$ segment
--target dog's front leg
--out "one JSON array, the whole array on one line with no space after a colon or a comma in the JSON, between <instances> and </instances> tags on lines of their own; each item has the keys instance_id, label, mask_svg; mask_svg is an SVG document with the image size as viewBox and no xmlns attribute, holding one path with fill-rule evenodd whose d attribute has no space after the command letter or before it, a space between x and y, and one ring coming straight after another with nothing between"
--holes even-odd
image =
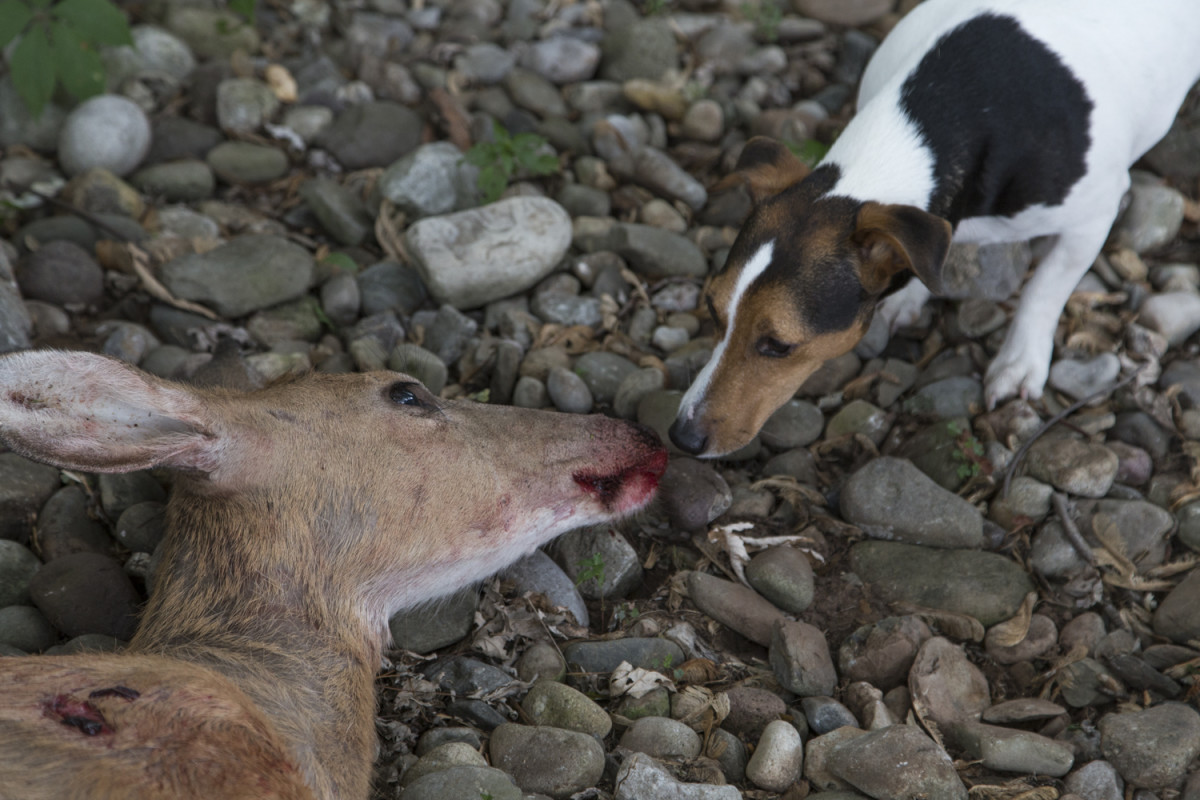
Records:
<instances>
[{"instance_id":1,"label":"dog's front leg","mask_svg":"<svg viewBox=\"0 0 1200 800\"><path fill-rule=\"evenodd\" d=\"M999 401L1015 396L1030 399L1040 398L1047 378L1054 345L1054 336L1059 318L1068 298L1096 258L1108 235L1111 217L1101 217L1101 221L1075 227L1059 236L1057 241L1038 266L1021 292L1021 298L1002 346L986 371L985 394L988 408L994 408Z\"/></svg>"}]
</instances>

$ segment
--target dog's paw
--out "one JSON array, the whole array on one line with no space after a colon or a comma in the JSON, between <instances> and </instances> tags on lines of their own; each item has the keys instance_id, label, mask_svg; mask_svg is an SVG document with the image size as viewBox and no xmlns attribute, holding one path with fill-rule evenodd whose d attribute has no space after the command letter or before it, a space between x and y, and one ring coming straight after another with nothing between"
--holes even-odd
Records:
<instances>
[{"instance_id":1,"label":"dog's paw","mask_svg":"<svg viewBox=\"0 0 1200 800\"><path fill-rule=\"evenodd\" d=\"M894 334L901 328L915 324L919 320L928 295L928 291L918 292L901 291L888 296L881 301L875 316L880 319L882 324L889 335Z\"/></svg>"},{"instance_id":2,"label":"dog's paw","mask_svg":"<svg viewBox=\"0 0 1200 800\"><path fill-rule=\"evenodd\" d=\"M1001 401L1014 397L1030 400L1039 399L1042 395L1049 368L1050 354L1004 346L987 369L985 377L985 398L988 410L994 409Z\"/></svg>"}]
</instances>

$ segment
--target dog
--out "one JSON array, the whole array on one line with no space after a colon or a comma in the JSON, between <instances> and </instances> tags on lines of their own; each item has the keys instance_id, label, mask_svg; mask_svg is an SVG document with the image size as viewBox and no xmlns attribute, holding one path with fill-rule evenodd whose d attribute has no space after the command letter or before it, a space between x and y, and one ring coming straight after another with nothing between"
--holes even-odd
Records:
<instances>
[{"instance_id":1,"label":"dog","mask_svg":"<svg viewBox=\"0 0 1200 800\"><path fill-rule=\"evenodd\" d=\"M1100 252L1129 184L1128 167L1166 133L1189 88L1200 78L1200 1L1183 0L928 0L911 11L886 38L864 71L856 115L811 174L783 145L760 137L747 142L731 180L743 182L756 204L704 298L719 337L712 356L685 394L668 435L680 451L712 458L742 448L823 362L851 350L865 334L877 309L890 331L916 320L925 301L944 287L942 273L951 239L967 243L1011 242L1052 235L1058 238L1028 280L1003 345L985 373L987 406L1013 396L1038 399L1048 374L1057 320L1073 289Z\"/></svg>"}]
</instances>

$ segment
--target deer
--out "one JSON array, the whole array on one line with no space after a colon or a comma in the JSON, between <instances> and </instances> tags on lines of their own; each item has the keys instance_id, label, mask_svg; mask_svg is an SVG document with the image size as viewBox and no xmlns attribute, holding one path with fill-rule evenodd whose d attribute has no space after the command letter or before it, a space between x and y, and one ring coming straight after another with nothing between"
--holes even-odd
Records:
<instances>
[{"instance_id":1,"label":"deer","mask_svg":"<svg viewBox=\"0 0 1200 800\"><path fill-rule=\"evenodd\" d=\"M438 398L405 373L306 374L247 394L165 380L103 355L47 350L0 355L0 441L19 454L64 469L95 473L164 468L173 474L160 559L135 635L123 652L0 657L0 796L24 798L366 798L376 751L374 679L389 641L389 616L479 581L569 529L611 522L648 504L668 459L658 436L643 426L598 415L582 416Z\"/></svg>"}]
</instances>

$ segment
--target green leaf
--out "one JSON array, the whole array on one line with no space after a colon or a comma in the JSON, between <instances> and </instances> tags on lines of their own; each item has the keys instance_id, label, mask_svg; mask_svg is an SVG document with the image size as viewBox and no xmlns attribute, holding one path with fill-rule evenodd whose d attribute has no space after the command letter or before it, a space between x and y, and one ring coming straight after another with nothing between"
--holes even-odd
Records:
<instances>
[{"instance_id":1,"label":"green leaf","mask_svg":"<svg viewBox=\"0 0 1200 800\"><path fill-rule=\"evenodd\" d=\"M32 18L32 14L23 2L16 0L0 0L0 48L7 46L26 26Z\"/></svg>"},{"instance_id":2,"label":"green leaf","mask_svg":"<svg viewBox=\"0 0 1200 800\"><path fill-rule=\"evenodd\" d=\"M84 41L96 44L111 45L133 45L128 23L121 11L108 0L64 0L52 9L58 18L70 24Z\"/></svg>"},{"instance_id":3,"label":"green leaf","mask_svg":"<svg viewBox=\"0 0 1200 800\"><path fill-rule=\"evenodd\" d=\"M250 22L254 22L255 12L256 0L229 0L228 5L230 10L241 16Z\"/></svg>"},{"instance_id":4,"label":"green leaf","mask_svg":"<svg viewBox=\"0 0 1200 800\"><path fill-rule=\"evenodd\" d=\"M341 252L334 251L329 253L322 259L322 263L330 265L345 273L354 274L358 272L359 268L357 263L353 258L346 254Z\"/></svg>"},{"instance_id":5,"label":"green leaf","mask_svg":"<svg viewBox=\"0 0 1200 800\"><path fill-rule=\"evenodd\" d=\"M559 163L557 157L548 153L541 153L533 161L527 164L527 168L533 173L537 175L547 175L556 173L559 169Z\"/></svg>"},{"instance_id":6,"label":"green leaf","mask_svg":"<svg viewBox=\"0 0 1200 800\"><path fill-rule=\"evenodd\" d=\"M52 24L52 53L59 70L59 77L64 88L75 98L81 100L102 93L105 88L105 75L102 61L98 53L82 42L74 30L68 25L59 21Z\"/></svg>"},{"instance_id":7,"label":"green leaf","mask_svg":"<svg viewBox=\"0 0 1200 800\"><path fill-rule=\"evenodd\" d=\"M45 28L41 26L35 26L24 36L13 51L10 64L13 83L22 99L34 117L38 117L53 94L56 76L55 66Z\"/></svg>"},{"instance_id":8,"label":"green leaf","mask_svg":"<svg viewBox=\"0 0 1200 800\"><path fill-rule=\"evenodd\" d=\"M481 193L484 203L491 203L498 199L507 185L507 176L502 174L499 169L493 166L489 166L481 169L478 180L478 187Z\"/></svg>"}]
</instances>

